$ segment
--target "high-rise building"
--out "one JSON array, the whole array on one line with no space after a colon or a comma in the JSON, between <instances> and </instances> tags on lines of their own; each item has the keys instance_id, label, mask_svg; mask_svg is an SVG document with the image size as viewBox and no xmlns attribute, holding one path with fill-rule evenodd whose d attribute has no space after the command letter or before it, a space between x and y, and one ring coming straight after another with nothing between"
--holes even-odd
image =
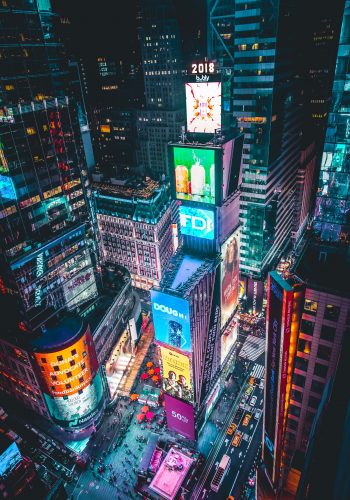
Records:
<instances>
[{"instance_id":1,"label":"high-rise building","mask_svg":"<svg viewBox=\"0 0 350 500\"><path fill-rule=\"evenodd\" d=\"M136 123L138 140L137 155L137 163L144 168L148 175L157 178L167 170L167 155L166 144L180 135L182 125L184 125L185 115L184 89L182 83L182 63L180 34L172 0L167 0L160 3L156 0L142 0L139 18L139 38L141 45L141 52L145 92L145 108L138 111Z\"/></svg>"},{"instance_id":2,"label":"high-rise building","mask_svg":"<svg viewBox=\"0 0 350 500\"><path fill-rule=\"evenodd\" d=\"M242 161L243 175L241 190L240 218L242 223L241 240L241 271L246 275L256 278L262 278L289 242L293 224L293 210L295 194L295 185L300 158L302 119L298 73L300 73L297 40L291 45L289 36L298 24L296 3L283 0L272 2L257 1L253 4L239 0L208 1L208 55L210 59L217 59L222 69L223 79L231 88L231 97L223 101L223 115L231 117L231 124L237 125L245 135Z\"/></svg>"}]
</instances>

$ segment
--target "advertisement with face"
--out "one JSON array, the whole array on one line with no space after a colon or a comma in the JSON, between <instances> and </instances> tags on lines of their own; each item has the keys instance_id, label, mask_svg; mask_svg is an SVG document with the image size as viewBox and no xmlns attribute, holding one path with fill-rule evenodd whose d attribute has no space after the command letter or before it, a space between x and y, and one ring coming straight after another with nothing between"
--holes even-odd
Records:
<instances>
[{"instance_id":1,"label":"advertisement with face","mask_svg":"<svg viewBox=\"0 0 350 500\"><path fill-rule=\"evenodd\" d=\"M181 233L185 235L212 240L214 239L214 212L207 210L181 205L179 209Z\"/></svg>"},{"instance_id":2,"label":"advertisement with face","mask_svg":"<svg viewBox=\"0 0 350 500\"><path fill-rule=\"evenodd\" d=\"M190 317L189 312L189 303L184 299L158 291L151 290L152 311L155 334L155 339L160 342L186 351L191 351Z\"/></svg>"},{"instance_id":3,"label":"advertisement with face","mask_svg":"<svg viewBox=\"0 0 350 500\"><path fill-rule=\"evenodd\" d=\"M191 384L191 376L190 359L184 355L161 346L162 375L163 373L163 390L170 395L185 400L189 402L193 402L193 390Z\"/></svg>"},{"instance_id":4,"label":"advertisement with face","mask_svg":"<svg viewBox=\"0 0 350 500\"><path fill-rule=\"evenodd\" d=\"M186 103L187 125L187 131L194 133L214 133L216 129L221 129L221 82L201 82L197 83L186 83Z\"/></svg>"},{"instance_id":5,"label":"advertisement with face","mask_svg":"<svg viewBox=\"0 0 350 500\"><path fill-rule=\"evenodd\" d=\"M212 204L215 204L215 151L211 149L203 149L187 147L174 147L173 152L174 156L175 182L176 198L182 200L186 200Z\"/></svg>"},{"instance_id":6,"label":"advertisement with face","mask_svg":"<svg viewBox=\"0 0 350 500\"><path fill-rule=\"evenodd\" d=\"M181 401L165 393L165 408L166 412L167 422L168 429L173 430L183 436L191 440L195 440L194 412L194 409L192 405L183 401Z\"/></svg>"},{"instance_id":7,"label":"advertisement with face","mask_svg":"<svg viewBox=\"0 0 350 500\"><path fill-rule=\"evenodd\" d=\"M221 266L221 327L223 327L234 312L238 304L239 282L239 230L237 230L225 241L221 248L221 255L222 259Z\"/></svg>"}]
</instances>

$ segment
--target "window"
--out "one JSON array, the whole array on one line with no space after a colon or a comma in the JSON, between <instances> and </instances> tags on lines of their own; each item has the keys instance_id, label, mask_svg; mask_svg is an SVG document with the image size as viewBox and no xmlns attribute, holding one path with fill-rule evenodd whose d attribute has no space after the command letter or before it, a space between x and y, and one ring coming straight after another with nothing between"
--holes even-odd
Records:
<instances>
[{"instance_id":1,"label":"window","mask_svg":"<svg viewBox=\"0 0 350 500\"><path fill-rule=\"evenodd\" d=\"M73 360L70 361L70 366L74 366L75 365L75 361Z\"/></svg>"},{"instance_id":2,"label":"window","mask_svg":"<svg viewBox=\"0 0 350 500\"><path fill-rule=\"evenodd\" d=\"M71 384L69 383L67 384L65 384L66 389L70 389L71 388Z\"/></svg>"},{"instance_id":3,"label":"window","mask_svg":"<svg viewBox=\"0 0 350 500\"><path fill-rule=\"evenodd\" d=\"M69 373L68 371L66 375L67 377L68 378L72 377L72 373L70 370Z\"/></svg>"},{"instance_id":4,"label":"window","mask_svg":"<svg viewBox=\"0 0 350 500\"><path fill-rule=\"evenodd\" d=\"M305 299L304 308L304 310L307 314L316 315L318 306L318 304L316 301L308 300L310 299Z\"/></svg>"},{"instance_id":5,"label":"window","mask_svg":"<svg viewBox=\"0 0 350 500\"><path fill-rule=\"evenodd\" d=\"M330 360L332 351L331 348L323 345L319 345L317 353L317 357L324 360Z\"/></svg>"},{"instance_id":6,"label":"window","mask_svg":"<svg viewBox=\"0 0 350 500\"><path fill-rule=\"evenodd\" d=\"M322 394L324 387L324 383L317 381L314 380L311 385L311 391L320 394Z\"/></svg>"},{"instance_id":7,"label":"window","mask_svg":"<svg viewBox=\"0 0 350 500\"><path fill-rule=\"evenodd\" d=\"M46 358L41 358L41 362L43 363L47 363Z\"/></svg>"},{"instance_id":8,"label":"window","mask_svg":"<svg viewBox=\"0 0 350 500\"><path fill-rule=\"evenodd\" d=\"M59 371L59 366L54 366L54 371Z\"/></svg>"},{"instance_id":9,"label":"window","mask_svg":"<svg viewBox=\"0 0 350 500\"><path fill-rule=\"evenodd\" d=\"M287 427L288 427L293 430L297 430L298 426L298 421L293 419L288 418L287 423Z\"/></svg>"},{"instance_id":10,"label":"window","mask_svg":"<svg viewBox=\"0 0 350 500\"><path fill-rule=\"evenodd\" d=\"M340 312L340 307L328 304L329 305L326 305L324 313L324 319L331 320L337 322Z\"/></svg>"},{"instance_id":11,"label":"window","mask_svg":"<svg viewBox=\"0 0 350 500\"><path fill-rule=\"evenodd\" d=\"M333 341L335 336L336 330L334 327L331 327L327 325L322 325L320 337L321 338L328 341Z\"/></svg>"},{"instance_id":12,"label":"window","mask_svg":"<svg viewBox=\"0 0 350 500\"><path fill-rule=\"evenodd\" d=\"M304 319L302 319L301 326L301 332L311 336L313 335L313 332L315 323L311 321Z\"/></svg>"},{"instance_id":13,"label":"window","mask_svg":"<svg viewBox=\"0 0 350 500\"><path fill-rule=\"evenodd\" d=\"M53 381L56 381L57 380L57 376L52 375L51 377Z\"/></svg>"},{"instance_id":14,"label":"window","mask_svg":"<svg viewBox=\"0 0 350 500\"><path fill-rule=\"evenodd\" d=\"M71 352L72 357L73 356L77 354L76 348L75 350L74 348Z\"/></svg>"},{"instance_id":15,"label":"window","mask_svg":"<svg viewBox=\"0 0 350 500\"><path fill-rule=\"evenodd\" d=\"M289 408L289 413L294 416L299 417L301 412L301 408L293 405L290 405Z\"/></svg>"},{"instance_id":16,"label":"window","mask_svg":"<svg viewBox=\"0 0 350 500\"><path fill-rule=\"evenodd\" d=\"M295 361L295 368L306 372L307 370L308 364L308 360L300 357L297 357Z\"/></svg>"},{"instance_id":17,"label":"window","mask_svg":"<svg viewBox=\"0 0 350 500\"><path fill-rule=\"evenodd\" d=\"M295 374L293 378L293 384L294 384L300 387L304 387L305 385L305 376L299 374Z\"/></svg>"},{"instance_id":18,"label":"window","mask_svg":"<svg viewBox=\"0 0 350 500\"><path fill-rule=\"evenodd\" d=\"M314 375L324 378L326 378L327 372L329 367L318 363L315 363L314 371Z\"/></svg>"},{"instance_id":19,"label":"window","mask_svg":"<svg viewBox=\"0 0 350 500\"><path fill-rule=\"evenodd\" d=\"M320 401L321 400L313 396L310 396L308 402L308 406L312 408L317 409L319 405Z\"/></svg>"},{"instance_id":20,"label":"window","mask_svg":"<svg viewBox=\"0 0 350 500\"><path fill-rule=\"evenodd\" d=\"M299 351L305 354L310 354L311 348L311 342L304 339L299 339L298 344L298 351Z\"/></svg>"},{"instance_id":21,"label":"window","mask_svg":"<svg viewBox=\"0 0 350 500\"><path fill-rule=\"evenodd\" d=\"M79 383L83 383L84 379L84 377L80 377L79 379Z\"/></svg>"},{"instance_id":22,"label":"window","mask_svg":"<svg viewBox=\"0 0 350 500\"><path fill-rule=\"evenodd\" d=\"M302 403L303 393L297 390L293 389L291 393L291 399L300 403Z\"/></svg>"},{"instance_id":23,"label":"window","mask_svg":"<svg viewBox=\"0 0 350 500\"><path fill-rule=\"evenodd\" d=\"M63 356L62 355L58 355L57 358L58 361L63 361Z\"/></svg>"}]
</instances>

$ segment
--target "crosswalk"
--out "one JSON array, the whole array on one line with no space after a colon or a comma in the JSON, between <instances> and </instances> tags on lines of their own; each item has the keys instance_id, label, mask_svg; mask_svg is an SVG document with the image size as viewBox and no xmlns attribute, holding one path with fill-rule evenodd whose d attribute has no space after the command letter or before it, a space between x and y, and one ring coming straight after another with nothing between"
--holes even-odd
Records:
<instances>
[{"instance_id":1,"label":"crosswalk","mask_svg":"<svg viewBox=\"0 0 350 500\"><path fill-rule=\"evenodd\" d=\"M256 361L257 358L264 352L265 348L265 339L259 337L251 336L253 335L248 335L240 351L239 356L243 358L247 359L251 361Z\"/></svg>"},{"instance_id":2,"label":"crosswalk","mask_svg":"<svg viewBox=\"0 0 350 500\"><path fill-rule=\"evenodd\" d=\"M251 376L255 378L263 379L265 370L264 366L259 364L255 364L251 372Z\"/></svg>"}]
</instances>

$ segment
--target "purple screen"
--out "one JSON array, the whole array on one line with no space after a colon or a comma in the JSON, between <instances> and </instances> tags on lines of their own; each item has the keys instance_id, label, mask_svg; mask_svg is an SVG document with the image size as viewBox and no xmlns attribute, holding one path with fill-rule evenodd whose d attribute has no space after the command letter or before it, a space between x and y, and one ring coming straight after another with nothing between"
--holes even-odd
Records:
<instances>
[{"instance_id":1,"label":"purple screen","mask_svg":"<svg viewBox=\"0 0 350 500\"><path fill-rule=\"evenodd\" d=\"M169 394L165 394L165 405L167 420L167 424L169 429L177 432L183 436L195 441L194 414L194 410L192 405L168 395Z\"/></svg>"}]
</instances>

